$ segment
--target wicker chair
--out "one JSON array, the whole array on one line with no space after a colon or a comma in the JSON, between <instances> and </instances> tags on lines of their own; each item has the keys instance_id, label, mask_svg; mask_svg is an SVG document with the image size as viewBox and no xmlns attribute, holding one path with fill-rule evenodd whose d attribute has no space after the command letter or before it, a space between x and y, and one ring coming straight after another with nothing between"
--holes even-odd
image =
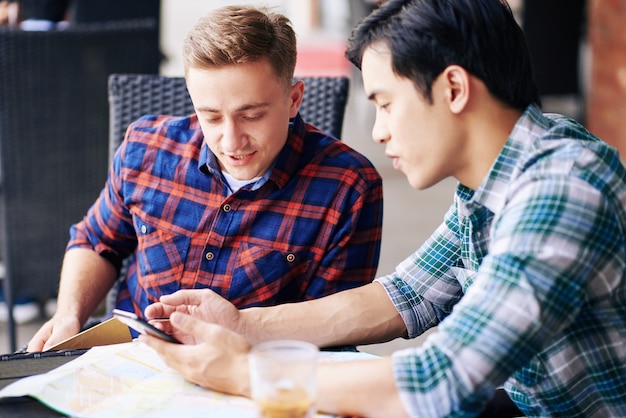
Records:
<instances>
[{"instance_id":1,"label":"wicker chair","mask_svg":"<svg viewBox=\"0 0 626 418\"><path fill-rule=\"evenodd\" d=\"M40 301L56 295L61 262L69 236L69 226L81 218L98 194L106 178L108 147L108 123L107 79L110 74L122 72L157 73L159 64L158 29L155 19L143 19L69 26L65 31L32 32L9 29L0 30L0 241L2 261L5 265L4 294L8 310L8 331L11 349L16 347L13 302L18 297L34 297Z\"/></svg>"},{"instance_id":2,"label":"wicker chair","mask_svg":"<svg viewBox=\"0 0 626 418\"><path fill-rule=\"evenodd\" d=\"M194 112L194 108L186 88L185 80L181 77L167 77L154 75L126 74L114 74L109 77L110 148L109 153L110 159L123 140L127 128L133 121L146 114L188 115ZM345 77L307 77L295 79L305 81L305 92L300 112L304 120L331 134L337 138L341 137L343 120L349 92L349 79Z\"/></svg>"},{"instance_id":3,"label":"wicker chair","mask_svg":"<svg viewBox=\"0 0 626 418\"><path fill-rule=\"evenodd\" d=\"M167 77L155 75L125 74L114 74L109 77L109 112L110 116L109 141L109 160L111 161L115 152L123 140L127 128L133 121L146 114L187 115L195 112L183 77ZM303 80L305 84L305 92L300 109L300 113L305 121L312 124L337 138L341 137L342 127L349 90L349 79L345 77L302 77L295 80ZM117 285L107 295L106 310L110 311L115 301ZM124 278L125 268L123 264L120 280Z\"/></svg>"}]
</instances>

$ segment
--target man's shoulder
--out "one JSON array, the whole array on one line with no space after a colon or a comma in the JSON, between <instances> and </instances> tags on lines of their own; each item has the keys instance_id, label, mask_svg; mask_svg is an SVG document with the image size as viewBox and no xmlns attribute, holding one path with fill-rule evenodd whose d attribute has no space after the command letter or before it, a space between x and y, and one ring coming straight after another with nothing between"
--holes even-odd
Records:
<instances>
[{"instance_id":1,"label":"man's shoulder","mask_svg":"<svg viewBox=\"0 0 626 418\"><path fill-rule=\"evenodd\" d=\"M162 129L173 129L179 131L195 131L199 129L196 116L194 115L181 116L163 115L156 115L146 114L133 122L130 126L131 130L135 130L147 132L157 132Z\"/></svg>"},{"instance_id":2,"label":"man's shoulder","mask_svg":"<svg viewBox=\"0 0 626 418\"><path fill-rule=\"evenodd\" d=\"M313 166L320 177L326 176L334 176L342 179L346 185L364 182L364 184L378 184L382 183L382 179L379 173L372 163L366 156L354 149L344 142L331 137L327 137L320 142L320 147L316 150L307 163L309 167Z\"/></svg>"},{"instance_id":3,"label":"man's shoulder","mask_svg":"<svg viewBox=\"0 0 626 418\"><path fill-rule=\"evenodd\" d=\"M342 167L348 169L375 169L370 160L363 154L342 141L334 138L320 131L316 132L309 132L305 138L305 152L311 156L310 163L315 163L321 165L337 167Z\"/></svg>"},{"instance_id":4,"label":"man's shoulder","mask_svg":"<svg viewBox=\"0 0 626 418\"><path fill-rule=\"evenodd\" d=\"M153 156L166 155L174 160L181 158L184 154L186 157L195 156L200 152L203 137L198 125L196 115L184 116L152 115L144 115L130 124L125 140L122 144L123 152L120 156L127 164L139 163L143 164L147 161L145 156L149 154ZM194 148L193 152L188 151L190 147Z\"/></svg>"},{"instance_id":5,"label":"man's shoulder","mask_svg":"<svg viewBox=\"0 0 626 418\"><path fill-rule=\"evenodd\" d=\"M566 116L557 114L543 114L538 121L526 131L530 133L517 137L516 162L517 169L514 176L511 180L518 184L528 184L529 179L553 182L565 182L571 180L577 182L583 181L600 190L614 189L617 194L622 194L626 189L626 171L620 161L620 156L616 149L590 132L580 123Z\"/></svg>"},{"instance_id":6,"label":"man's shoulder","mask_svg":"<svg viewBox=\"0 0 626 418\"><path fill-rule=\"evenodd\" d=\"M131 123L126 138L126 143L141 143L147 146L156 146L160 148L170 143L184 144L187 143L195 143L202 140L202 136L200 128L195 115L181 116L159 115L144 115Z\"/></svg>"}]
</instances>

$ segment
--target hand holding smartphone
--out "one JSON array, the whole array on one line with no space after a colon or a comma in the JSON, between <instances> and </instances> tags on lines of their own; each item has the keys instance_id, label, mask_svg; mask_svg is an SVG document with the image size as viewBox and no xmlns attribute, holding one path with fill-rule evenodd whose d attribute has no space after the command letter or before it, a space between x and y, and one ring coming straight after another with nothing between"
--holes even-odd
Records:
<instances>
[{"instance_id":1,"label":"hand holding smartphone","mask_svg":"<svg viewBox=\"0 0 626 418\"><path fill-rule=\"evenodd\" d=\"M180 344L182 343L172 336L158 329L133 313L117 309L113 309L112 314L120 321L142 334L154 336L163 340L174 343Z\"/></svg>"}]
</instances>

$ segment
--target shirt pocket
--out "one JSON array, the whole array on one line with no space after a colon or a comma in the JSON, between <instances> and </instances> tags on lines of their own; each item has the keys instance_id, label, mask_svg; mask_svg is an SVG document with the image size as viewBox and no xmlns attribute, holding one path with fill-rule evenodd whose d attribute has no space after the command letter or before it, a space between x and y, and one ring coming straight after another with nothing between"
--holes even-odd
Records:
<instances>
[{"instance_id":1,"label":"shirt pocket","mask_svg":"<svg viewBox=\"0 0 626 418\"><path fill-rule=\"evenodd\" d=\"M190 246L190 238L184 235L174 234L169 231L160 229L135 217L134 221L137 232L138 245L137 254L138 282L143 289L157 297L161 294L174 292L180 288L180 281ZM153 287L156 292L150 292Z\"/></svg>"},{"instance_id":2,"label":"shirt pocket","mask_svg":"<svg viewBox=\"0 0 626 418\"><path fill-rule=\"evenodd\" d=\"M238 249L230 287L228 293L230 301L238 301L237 306L264 305L269 305L303 299L309 282L310 274L309 270L313 259L313 253L305 250L295 251L284 251L271 247L241 243Z\"/></svg>"}]
</instances>

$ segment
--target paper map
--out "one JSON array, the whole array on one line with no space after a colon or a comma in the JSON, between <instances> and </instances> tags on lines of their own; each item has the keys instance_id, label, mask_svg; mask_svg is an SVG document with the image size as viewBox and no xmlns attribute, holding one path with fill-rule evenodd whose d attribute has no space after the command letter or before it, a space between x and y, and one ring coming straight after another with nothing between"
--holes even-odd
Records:
<instances>
[{"instance_id":1,"label":"paper map","mask_svg":"<svg viewBox=\"0 0 626 418\"><path fill-rule=\"evenodd\" d=\"M257 413L253 402L247 398L227 395L211 391L186 381L182 376L167 366L157 353L145 344L135 341L127 343L95 347L80 357L48 373L24 378L4 388L0 393L0 397L31 396L56 411L74 417L88 417L92 418L114 417L119 418L132 417L169 418L173 416L196 417L244 417L255 418ZM370 358L374 356L366 353L336 352L321 352L321 361L329 361ZM331 417L319 413L316 417Z\"/></svg>"}]
</instances>

